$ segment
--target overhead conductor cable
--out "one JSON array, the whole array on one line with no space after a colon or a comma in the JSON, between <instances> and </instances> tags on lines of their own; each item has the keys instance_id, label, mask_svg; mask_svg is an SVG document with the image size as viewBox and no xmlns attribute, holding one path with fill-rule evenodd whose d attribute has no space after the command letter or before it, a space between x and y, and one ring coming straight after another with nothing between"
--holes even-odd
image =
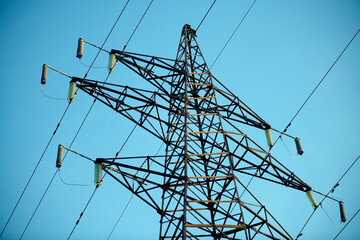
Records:
<instances>
[{"instance_id":1,"label":"overhead conductor cable","mask_svg":"<svg viewBox=\"0 0 360 240\"><path fill-rule=\"evenodd\" d=\"M80 216L67 239L70 239L72 235L84 213L91 201L99 185L96 185L96 187L90 198L87 203L84 209L80 215ZM145 11L137 25L135 29L132 33L129 39L125 45L123 49L123 52L127 46L132 38L138 27L146 14L150 7L153 2L153 0L152 0ZM131 135L132 133L135 129L137 125L135 125L135 126L130 134L121 148L117 153L115 158L114 159L114 160L122 149ZM110 70L109 68L109 72L108 77L110 73L111 73L112 69ZM130 0L128 0L125 6L126 6L129 1ZM93 103L94 104L96 99L95 99ZM102 178L102 180L105 176L105 175ZM99 51L101 51L100 49ZM102 47L101 48L102 50Z\"/></svg>"},{"instance_id":2,"label":"overhead conductor cable","mask_svg":"<svg viewBox=\"0 0 360 240\"><path fill-rule=\"evenodd\" d=\"M20 197L13 210L2 231L0 235L0 239L5 230L23 195L37 168L53 138L53 137L58 129L62 120L64 117L70 105L70 101L61 118L60 121L57 126L46 147L42 155L31 176ZM113 25L109 33L103 43L100 49L89 67L89 68L84 76L85 79L87 76L98 56L101 51L102 47L104 46L108 39L114 28L121 16L127 5L129 1L130 0L128 0L125 5L114 24ZM23 236L27 228L36 212L42 201L54 179L58 170L59 169L57 169L44 193L32 215L22 235ZM75 140L78 134L92 107L92 105L76 134L70 146L71 148L71 146ZM45 76L45 81L43 81L43 76L41 83L46 82L46 78ZM44 70L44 65L43 68Z\"/></svg>"}]
</instances>

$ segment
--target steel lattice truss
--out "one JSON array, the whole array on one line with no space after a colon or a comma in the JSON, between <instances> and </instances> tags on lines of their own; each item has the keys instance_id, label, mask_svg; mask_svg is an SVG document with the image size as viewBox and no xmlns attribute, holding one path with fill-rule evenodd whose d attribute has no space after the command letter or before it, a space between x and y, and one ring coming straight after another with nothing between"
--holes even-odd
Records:
<instances>
[{"instance_id":1,"label":"steel lattice truss","mask_svg":"<svg viewBox=\"0 0 360 240\"><path fill-rule=\"evenodd\" d=\"M285 230L245 186L239 179L242 174L250 175L302 191L307 191L312 189L238 128L244 124L264 130L271 128L268 124L217 80L210 72L195 38L197 33L188 25L184 25L182 32L176 60L113 50L110 54L115 54L116 60L134 71L150 84L149 90L73 77L72 81L77 83L77 87L135 123L165 143L166 148L165 155L124 158L99 158L96 163L102 163L104 171L157 211L160 215L160 239L253 239L259 235L274 239L293 239ZM245 191L247 200L240 197Z\"/></svg>"}]
</instances>

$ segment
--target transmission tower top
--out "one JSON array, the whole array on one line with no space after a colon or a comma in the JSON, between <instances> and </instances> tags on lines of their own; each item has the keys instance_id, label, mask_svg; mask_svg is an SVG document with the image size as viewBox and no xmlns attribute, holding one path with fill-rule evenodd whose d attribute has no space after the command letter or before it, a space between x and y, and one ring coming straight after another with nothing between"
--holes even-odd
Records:
<instances>
[{"instance_id":1,"label":"transmission tower top","mask_svg":"<svg viewBox=\"0 0 360 240\"><path fill-rule=\"evenodd\" d=\"M318 206L310 187L240 129L245 125L264 131L270 149L273 145L270 129L272 127L211 74L196 39L196 31L187 24L182 29L176 59L171 59L112 49L109 53L109 74L116 69L116 64L122 64L140 76L146 83L143 88L139 88L83 78L72 77L70 83L69 102L73 101L76 87L136 124L165 144L165 151L162 155L150 156L139 156L95 159L96 182L101 183L101 171L104 171L160 214L160 228L159 239L253 239L259 235L272 239L293 239L266 208L250 191L242 181L244 175L250 176L305 192L314 208ZM77 53L80 58L83 54L83 39L80 39ZM295 137L296 147L302 151L299 139ZM44 83L47 78L43 76Z\"/></svg>"}]
</instances>

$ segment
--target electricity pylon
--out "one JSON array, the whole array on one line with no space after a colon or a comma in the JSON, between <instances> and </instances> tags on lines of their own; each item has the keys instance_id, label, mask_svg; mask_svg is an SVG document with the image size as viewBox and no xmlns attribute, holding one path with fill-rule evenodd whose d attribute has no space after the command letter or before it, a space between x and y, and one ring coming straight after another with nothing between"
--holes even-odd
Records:
<instances>
[{"instance_id":1,"label":"electricity pylon","mask_svg":"<svg viewBox=\"0 0 360 240\"><path fill-rule=\"evenodd\" d=\"M115 60L132 70L143 78L153 90L120 85L73 77L71 82L83 91L135 123L162 141L166 146L165 154L156 156L139 156L128 158L98 158L95 163L117 181L157 211L160 215L160 239L253 239L259 235L274 239L293 239L286 231L246 187L240 177L242 173L306 192L311 191L310 187L273 157L270 153L261 147L239 129L244 124L266 131L270 130L271 126L252 110L212 75L204 59L196 40L196 33L189 25L185 25L182 30L177 56L175 60L115 50L110 51L109 70L113 70ZM136 160L142 161L142 165L135 165Z\"/></svg>"}]
</instances>

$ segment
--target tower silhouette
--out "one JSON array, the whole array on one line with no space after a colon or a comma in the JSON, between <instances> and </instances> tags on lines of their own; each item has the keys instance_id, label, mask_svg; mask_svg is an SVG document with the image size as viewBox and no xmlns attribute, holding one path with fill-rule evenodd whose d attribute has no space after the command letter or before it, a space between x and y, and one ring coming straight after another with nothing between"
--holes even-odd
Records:
<instances>
[{"instance_id":1,"label":"tower silhouette","mask_svg":"<svg viewBox=\"0 0 360 240\"><path fill-rule=\"evenodd\" d=\"M244 124L268 132L272 127L252 110L212 75L204 59L196 40L196 33L189 25L185 25L182 30L176 60L116 50L111 50L109 68L111 72L114 68L114 59L145 79L148 88L139 88L73 77L71 81L81 90L100 101L144 129L163 142L166 146L164 155L105 158L98 158L95 163L112 177L159 213L160 217L160 239L253 239L260 235L272 239L293 239L249 190L241 180L242 175L248 175L306 192L311 191L310 187L273 157L270 153L261 147L240 129Z\"/></svg>"}]
</instances>

